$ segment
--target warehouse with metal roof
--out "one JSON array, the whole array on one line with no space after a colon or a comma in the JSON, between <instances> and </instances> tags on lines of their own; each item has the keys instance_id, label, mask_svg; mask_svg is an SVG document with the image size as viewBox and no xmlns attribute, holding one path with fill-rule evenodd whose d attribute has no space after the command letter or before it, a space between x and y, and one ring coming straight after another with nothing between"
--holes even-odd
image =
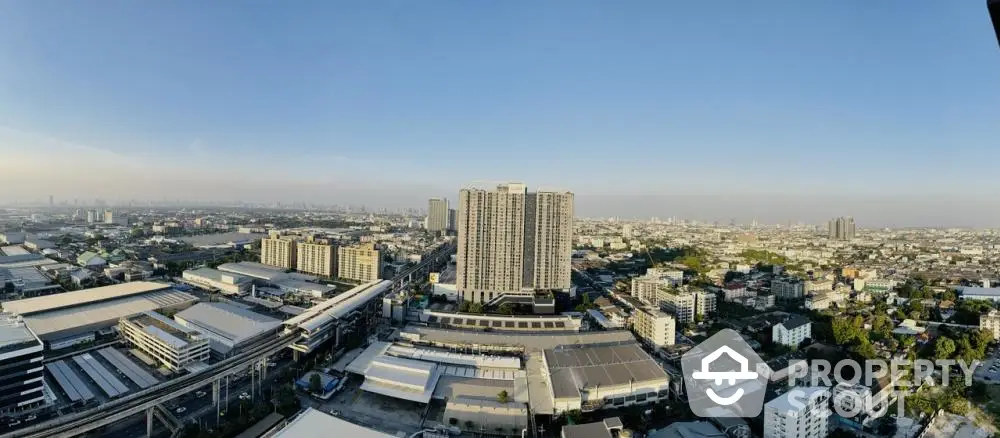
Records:
<instances>
[{"instance_id":1,"label":"warehouse with metal roof","mask_svg":"<svg viewBox=\"0 0 1000 438\"><path fill-rule=\"evenodd\" d=\"M567 345L544 350L544 361L549 377L549 389L553 399L553 405L556 412L572 410L593 410L608 407L621 407L636 404L652 403L669 395L669 379L663 368L637 344L633 342L595 345Z\"/></svg>"},{"instance_id":2,"label":"warehouse with metal roof","mask_svg":"<svg viewBox=\"0 0 1000 438\"><path fill-rule=\"evenodd\" d=\"M2 304L6 311L21 315L24 321L50 348L69 346L73 344L62 341L110 328L117 324L120 318L150 311L185 308L197 302L197 298L192 295L171 289L166 284L147 282L134 282L7 302Z\"/></svg>"},{"instance_id":3,"label":"warehouse with metal roof","mask_svg":"<svg viewBox=\"0 0 1000 438\"><path fill-rule=\"evenodd\" d=\"M394 435L384 433L358 425L349 422L310 407L301 412L292 420L270 431L266 435L272 438L295 438L329 436L360 438L395 438Z\"/></svg>"},{"instance_id":4,"label":"warehouse with metal roof","mask_svg":"<svg viewBox=\"0 0 1000 438\"><path fill-rule=\"evenodd\" d=\"M141 294L170 289L170 284L142 281L117 284L109 286L92 288L41 297L29 298L1 303L4 311L18 314L23 316L35 313L111 300Z\"/></svg>"},{"instance_id":5,"label":"warehouse with metal roof","mask_svg":"<svg viewBox=\"0 0 1000 438\"><path fill-rule=\"evenodd\" d=\"M239 262L237 263L228 263L220 264L217 268L218 270L242 275L272 282L289 279L304 281L312 281L318 278L311 275L299 273L287 273L284 269L255 262Z\"/></svg>"},{"instance_id":6,"label":"warehouse with metal roof","mask_svg":"<svg viewBox=\"0 0 1000 438\"><path fill-rule=\"evenodd\" d=\"M436 327L453 328L469 330L511 331L534 332L552 331L556 332L569 331L575 332L580 330L582 323L581 317L566 315L519 315L473 314L438 311L426 309L420 313L420 321Z\"/></svg>"},{"instance_id":7,"label":"warehouse with metal roof","mask_svg":"<svg viewBox=\"0 0 1000 438\"><path fill-rule=\"evenodd\" d=\"M22 254L20 255L0 256L0 267L12 268L21 267L27 267L40 266L59 263L54 260L48 258L40 254Z\"/></svg>"},{"instance_id":8,"label":"warehouse with metal roof","mask_svg":"<svg viewBox=\"0 0 1000 438\"><path fill-rule=\"evenodd\" d=\"M225 357L276 332L282 325L282 321L241 308L231 304L219 302L200 303L174 315L174 320L181 325L197 331L209 340L209 345L214 355Z\"/></svg>"}]
</instances>

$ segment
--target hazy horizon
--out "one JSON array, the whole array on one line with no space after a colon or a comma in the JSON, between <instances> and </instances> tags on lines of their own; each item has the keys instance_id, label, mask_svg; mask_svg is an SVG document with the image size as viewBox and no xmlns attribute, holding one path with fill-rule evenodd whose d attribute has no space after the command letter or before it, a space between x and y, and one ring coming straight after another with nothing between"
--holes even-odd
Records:
<instances>
[{"instance_id":1,"label":"hazy horizon","mask_svg":"<svg viewBox=\"0 0 1000 438\"><path fill-rule=\"evenodd\" d=\"M986 166L1000 158L995 106L1000 100L1000 56L984 4L976 3L916 4L899 0L860 8L842 3L706 4L567 2L501 4L378 2L349 4L309 1L278 7L267 2L207 3L184 0L151 7L129 2L71 3L44 0L0 5L0 203L87 200L167 199L367 205L373 208L426 208L427 197L446 197L455 202L460 187L478 181L521 181L531 188L560 188L576 193L578 217L677 217L719 222L822 223L834 216L854 215L859 226L994 226L1000 224L1000 207L993 207L997 184Z\"/></svg>"}]
</instances>

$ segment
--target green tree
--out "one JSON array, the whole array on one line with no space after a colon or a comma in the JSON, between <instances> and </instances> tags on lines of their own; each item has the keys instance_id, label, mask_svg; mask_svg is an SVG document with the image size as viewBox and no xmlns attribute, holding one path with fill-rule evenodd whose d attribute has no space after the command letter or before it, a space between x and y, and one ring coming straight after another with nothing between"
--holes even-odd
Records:
<instances>
[{"instance_id":1,"label":"green tree","mask_svg":"<svg viewBox=\"0 0 1000 438\"><path fill-rule=\"evenodd\" d=\"M472 303L469 307L468 312L471 313L480 314L484 313L485 309L482 303Z\"/></svg>"},{"instance_id":2,"label":"green tree","mask_svg":"<svg viewBox=\"0 0 1000 438\"><path fill-rule=\"evenodd\" d=\"M877 353L872 344L865 338L861 343L854 347L854 353L863 359L868 360L873 359L877 357Z\"/></svg>"},{"instance_id":3,"label":"green tree","mask_svg":"<svg viewBox=\"0 0 1000 438\"><path fill-rule=\"evenodd\" d=\"M513 315L515 312L515 305L512 303L504 303L500 305L498 309L499 313L506 315Z\"/></svg>"},{"instance_id":4,"label":"green tree","mask_svg":"<svg viewBox=\"0 0 1000 438\"><path fill-rule=\"evenodd\" d=\"M893 328L893 324L890 318L885 315L879 315L875 317L872 326L872 333L878 335L879 339L891 338Z\"/></svg>"},{"instance_id":5,"label":"green tree","mask_svg":"<svg viewBox=\"0 0 1000 438\"><path fill-rule=\"evenodd\" d=\"M860 341L861 337L867 340L867 335L863 330L863 319L860 315L853 318L835 318L832 322L832 329L835 342L840 345L847 345L855 341Z\"/></svg>"},{"instance_id":6,"label":"green tree","mask_svg":"<svg viewBox=\"0 0 1000 438\"><path fill-rule=\"evenodd\" d=\"M566 418L569 424L579 424L582 420L582 411L574 409L566 412Z\"/></svg>"},{"instance_id":7,"label":"green tree","mask_svg":"<svg viewBox=\"0 0 1000 438\"><path fill-rule=\"evenodd\" d=\"M318 373L313 373L310 377L309 382L310 392L317 394L322 394L323 392L322 380Z\"/></svg>"},{"instance_id":8,"label":"green tree","mask_svg":"<svg viewBox=\"0 0 1000 438\"><path fill-rule=\"evenodd\" d=\"M510 398L508 392L505 390L501 390L497 395L497 399L499 403L505 404L509 402Z\"/></svg>"},{"instance_id":9,"label":"green tree","mask_svg":"<svg viewBox=\"0 0 1000 438\"><path fill-rule=\"evenodd\" d=\"M934 348L934 352L935 358L940 359L949 359L956 350L956 346L954 341L947 337L941 335L935 342Z\"/></svg>"},{"instance_id":10,"label":"green tree","mask_svg":"<svg viewBox=\"0 0 1000 438\"><path fill-rule=\"evenodd\" d=\"M458 311L464 313L468 313L470 309L471 303L468 301L463 301L459 304Z\"/></svg>"}]
</instances>

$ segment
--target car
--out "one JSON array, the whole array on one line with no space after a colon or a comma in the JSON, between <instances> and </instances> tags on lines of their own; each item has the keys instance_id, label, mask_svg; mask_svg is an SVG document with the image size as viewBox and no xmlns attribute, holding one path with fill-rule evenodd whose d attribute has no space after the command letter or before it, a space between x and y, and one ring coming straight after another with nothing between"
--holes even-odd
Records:
<instances>
[{"instance_id":1,"label":"car","mask_svg":"<svg viewBox=\"0 0 1000 438\"><path fill-rule=\"evenodd\" d=\"M242 393L241 393L239 397L241 400L250 399L251 397L251 396L249 393L245 392Z\"/></svg>"},{"instance_id":2,"label":"car","mask_svg":"<svg viewBox=\"0 0 1000 438\"><path fill-rule=\"evenodd\" d=\"M339 410L334 409L330 411L330 414L334 416L340 416L340 414L341 414Z\"/></svg>"},{"instance_id":3,"label":"car","mask_svg":"<svg viewBox=\"0 0 1000 438\"><path fill-rule=\"evenodd\" d=\"M178 407L175 411L176 414L182 414L187 411L186 407L180 406L182 407Z\"/></svg>"},{"instance_id":4,"label":"car","mask_svg":"<svg viewBox=\"0 0 1000 438\"><path fill-rule=\"evenodd\" d=\"M201 398L207 395L207 392L203 391L197 391L195 394L196 398Z\"/></svg>"},{"instance_id":5,"label":"car","mask_svg":"<svg viewBox=\"0 0 1000 438\"><path fill-rule=\"evenodd\" d=\"M37 419L37 415L33 414L24 417L23 421L28 422L33 421Z\"/></svg>"},{"instance_id":6,"label":"car","mask_svg":"<svg viewBox=\"0 0 1000 438\"><path fill-rule=\"evenodd\" d=\"M13 420L8 423L8 427L13 427L17 426L21 424L21 421L19 420Z\"/></svg>"}]
</instances>

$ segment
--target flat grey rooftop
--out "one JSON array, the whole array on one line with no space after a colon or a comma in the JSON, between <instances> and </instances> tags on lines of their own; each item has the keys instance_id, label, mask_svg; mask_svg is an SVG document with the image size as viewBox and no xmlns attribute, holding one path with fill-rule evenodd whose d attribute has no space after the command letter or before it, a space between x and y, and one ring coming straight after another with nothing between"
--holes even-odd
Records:
<instances>
[{"instance_id":1,"label":"flat grey rooftop","mask_svg":"<svg viewBox=\"0 0 1000 438\"><path fill-rule=\"evenodd\" d=\"M256 313L230 304L215 302L200 303L176 314L175 319L184 320L198 327L198 329L207 334L212 334L229 340L235 344L247 339L255 337L260 334L277 328L283 324L280 320Z\"/></svg>"},{"instance_id":2,"label":"flat grey rooftop","mask_svg":"<svg viewBox=\"0 0 1000 438\"><path fill-rule=\"evenodd\" d=\"M530 334L510 333L474 332L434 328L415 325L409 325L402 330L403 333L420 335L421 339L433 342L461 344L491 345L496 346L518 347L528 350L541 350L554 348L561 345L577 345L598 344L618 342L636 342L631 332L624 330L593 332L579 332Z\"/></svg>"},{"instance_id":3,"label":"flat grey rooftop","mask_svg":"<svg viewBox=\"0 0 1000 438\"><path fill-rule=\"evenodd\" d=\"M578 396L580 388L609 387L634 383L665 381L669 378L659 364L635 343L622 345L582 346L567 346L545 350L544 354L551 378L555 398L573 397Z\"/></svg>"},{"instance_id":4,"label":"flat grey rooftop","mask_svg":"<svg viewBox=\"0 0 1000 438\"><path fill-rule=\"evenodd\" d=\"M237 243L251 241L267 236L265 234L257 233L249 233L229 232L227 233L222 233L183 237L178 239L197 247L202 246L213 246L224 245L230 243Z\"/></svg>"}]
</instances>

